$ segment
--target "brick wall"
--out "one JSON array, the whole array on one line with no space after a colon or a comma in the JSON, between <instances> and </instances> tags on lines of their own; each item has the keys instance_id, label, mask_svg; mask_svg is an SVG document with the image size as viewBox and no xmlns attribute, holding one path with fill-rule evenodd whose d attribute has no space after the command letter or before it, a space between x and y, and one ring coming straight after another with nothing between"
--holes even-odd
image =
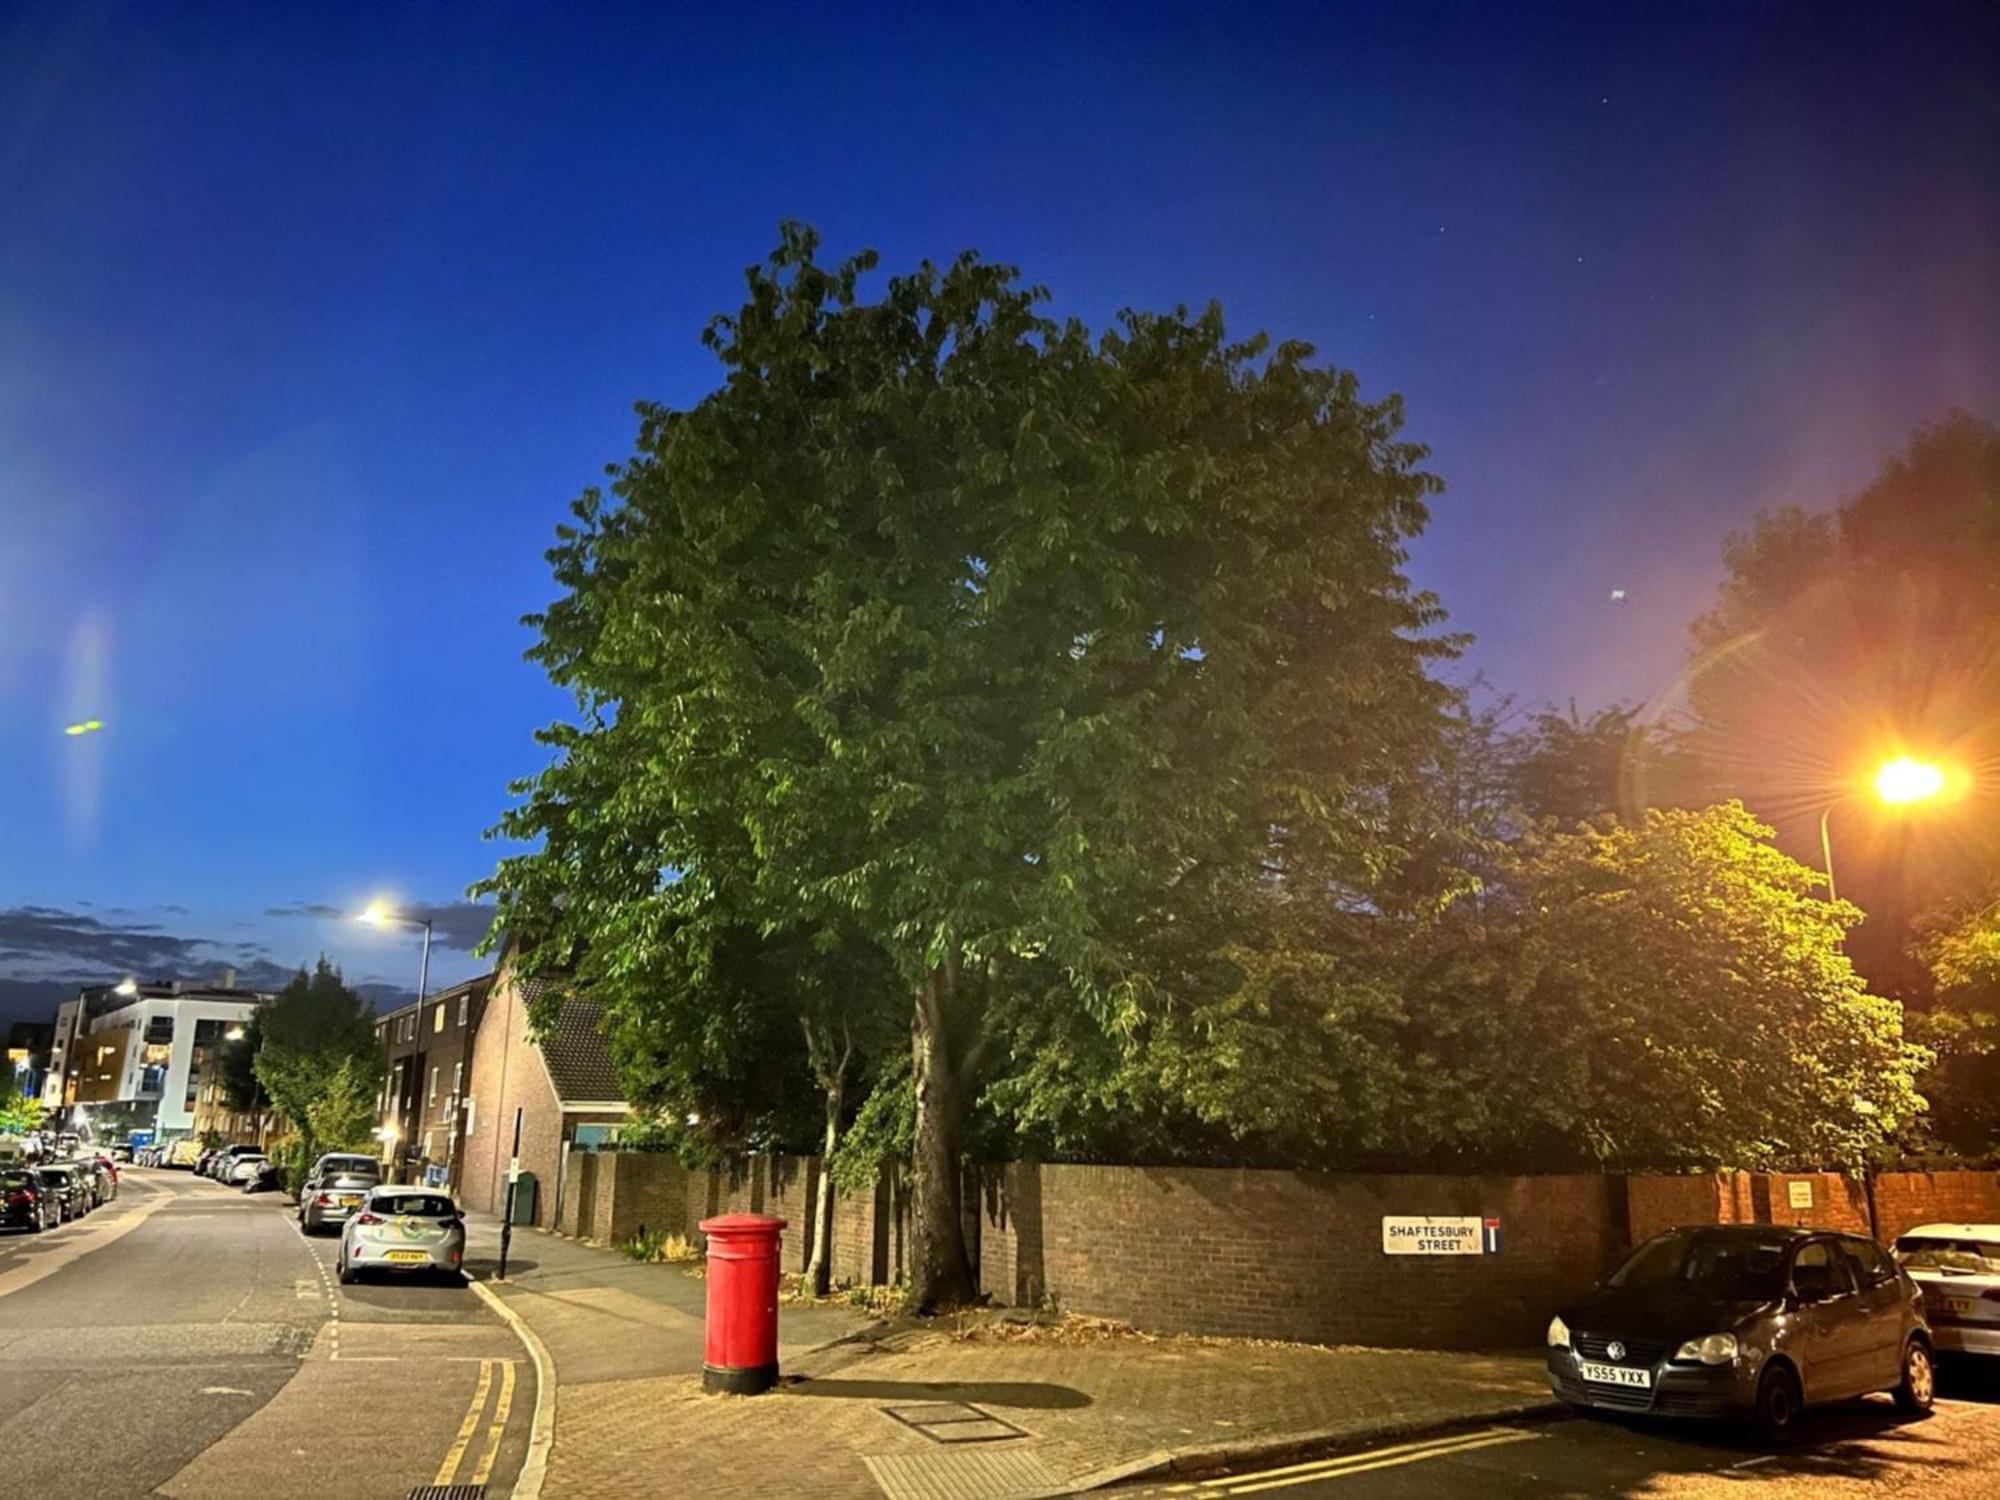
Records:
<instances>
[{"instance_id":1,"label":"brick wall","mask_svg":"<svg viewBox=\"0 0 2000 1500\"><path fill-rule=\"evenodd\" d=\"M1919 1224L1935 1222L1965 1222L2000 1223L2000 1172L1980 1171L1928 1173L1882 1173L1876 1178L1874 1186L1880 1237L1888 1242Z\"/></svg>"},{"instance_id":2,"label":"brick wall","mask_svg":"<svg viewBox=\"0 0 2000 1500\"><path fill-rule=\"evenodd\" d=\"M1580 1294L1639 1242L1677 1224L1775 1221L1868 1233L1867 1188L1838 1174L1490 1177L1376 1176L1185 1168L1159 1169L1024 1163L977 1169L967 1187L980 1287L997 1302L1036 1307L1051 1299L1069 1310L1123 1319L1149 1329L1400 1347L1477 1348L1536 1344L1552 1309ZM751 1158L719 1171L687 1171L669 1156L640 1153L572 1153L563 1228L622 1240L643 1226L696 1237L700 1219L724 1212L761 1212L785 1218L784 1265L802 1270L810 1257L809 1206L819 1164L808 1158ZM891 1284L907 1274L907 1187L891 1173L870 1192L835 1196L832 1275L838 1284ZM2000 1173L1883 1174L1874 1188L1884 1238L1923 1222L1958 1219L2000 1221ZM1381 1249L1381 1219L1390 1215L1476 1215L1501 1219L1502 1247L1497 1256L1390 1256ZM1810 1184L1812 1206L1792 1208L1789 1185Z\"/></svg>"},{"instance_id":3,"label":"brick wall","mask_svg":"<svg viewBox=\"0 0 2000 1500\"><path fill-rule=\"evenodd\" d=\"M1066 1308L1123 1319L1153 1329L1404 1347L1501 1347L1537 1343L1553 1307L1583 1292L1625 1251L1627 1230L1621 1181L1597 1175L1533 1178L1341 1175L1211 1169L1158 1169L1022 1165L982 1188L982 1286L1001 1300L1037 1300L1038 1289ZM1383 1254L1380 1222L1385 1215L1500 1216L1504 1245L1497 1256L1405 1256Z\"/></svg>"},{"instance_id":4,"label":"brick wall","mask_svg":"<svg viewBox=\"0 0 2000 1500\"><path fill-rule=\"evenodd\" d=\"M547 1070L528 1037L525 1012L513 990L512 977L503 977L477 1021L472 1049L472 1076L467 1092L475 1105L462 1146L463 1162L459 1192L463 1201L474 1210L500 1214L506 1198L506 1171L511 1151L516 1108L522 1111L521 1161L539 1179L536 1223L547 1226L553 1219L564 1122Z\"/></svg>"}]
</instances>

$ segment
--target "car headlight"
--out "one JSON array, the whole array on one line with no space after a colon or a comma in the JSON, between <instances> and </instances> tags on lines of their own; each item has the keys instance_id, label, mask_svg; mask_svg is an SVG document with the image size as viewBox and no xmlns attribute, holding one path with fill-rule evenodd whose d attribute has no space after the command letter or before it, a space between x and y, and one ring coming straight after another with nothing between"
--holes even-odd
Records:
<instances>
[{"instance_id":1,"label":"car headlight","mask_svg":"<svg viewBox=\"0 0 2000 1500\"><path fill-rule=\"evenodd\" d=\"M1682 1344L1675 1354L1675 1360L1696 1361L1708 1365L1717 1366L1733 1362L1739 1355L1739 1346L1735 1334L1718 1332L1699 1339L1691 1339Z\"/></svg>"},{"instance_id":2,"label":"car headlight","mask_svg":"<svg viewBox=\"0 0 2000 1500\"><path fill-rule=\"evenodd\" d=\"M1571 1344L1569 1329L1559 1315L1552 1318L1548 1326L1546 1337L1547 1345L1552 1348L1569 1348Z\"/></svg>"}]
</instances>

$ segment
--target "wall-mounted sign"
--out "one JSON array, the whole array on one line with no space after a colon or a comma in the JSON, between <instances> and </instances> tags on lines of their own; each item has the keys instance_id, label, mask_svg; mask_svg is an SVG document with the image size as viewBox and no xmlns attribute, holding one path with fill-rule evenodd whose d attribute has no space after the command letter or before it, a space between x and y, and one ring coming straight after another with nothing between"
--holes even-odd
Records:
<instances>
[{"instance_id":1,"label":"wall-mounted sign","mask_svg":"<svg viewBox=\"0 0 2000 1500\"><path fill-rule=\"evenodd\" d=\"M1382 1250L1387 1255L1480 1255L1485 1253L1485 1221L1477 1215L1429 1217L1403 1216L1384 1216L1382 1220ZM1498 1236L1498 1222L1494 1221L1495 1241Z\"/></svg>"},{"instance_id":2,"label":"wall-mounted sign","mask_svg":"<svg viewBox=\"0 0 2000 1500\"><path fill-rule=\"evenodd\" d=\"M1809 1181L1792 1181L1787 1184L1789 1206L1794 1209L1811 1209L1813 1205L1813 1184Z\"/></svg>"}]
</instances>

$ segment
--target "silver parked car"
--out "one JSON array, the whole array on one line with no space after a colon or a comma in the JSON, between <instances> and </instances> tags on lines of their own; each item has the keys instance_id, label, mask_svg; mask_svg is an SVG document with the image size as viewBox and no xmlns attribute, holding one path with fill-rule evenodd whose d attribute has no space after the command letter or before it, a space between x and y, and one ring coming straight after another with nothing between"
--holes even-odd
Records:
<instances>
[{"instance_id":1,"label":"silver parked car","mask_svg":"<svg viewBox=\"0 0 2000 1500\"><path fill-rule=\"evenodd\" d=\"M381 1164L376 1158L357 1154L335 1153L323 1156L315 1163L300 1189L298 1219L301 1230L309 1236L329 1227L337 1227L359 1208L368 1192L381 1184Z\"/></svg>"},{"instance_id":2,"label":"silver parked car","mask_svg":"<svg viewBox=\"0 0 2000 1500\"><path fill-rule=\"evenodd\" d=\"M1894 1249L1897 1261L1922 1291L1926 1315L1939 1352L2000 1357L2000 1223L1935 1223L1912 1228L1897 1239Z\"/></svg>"},{"instance_id":3,"label":"silver parked car","mask_svg":"<svg viewBox=\"0 0 2000 1500\"><path fill-rule=\"evenodd\" d=\"M225 1184L239 1187L255 1179L262 1167L269 1159L265 1152L253 1149L241 1152L231 1158L226 1159L214 1175Z\"/></svg>"},{"instance_id":4,"label":"silver parked car","mask_svg":"<svg viewBox=\"0 0 2000 1500\"><path fill-rule=\"evenodd\" d=\"M463 1220L448 1193L417 1186L379 1186L370 1191L360 1208L344 1224L336 1267L339 1281L349 1285L370 1272L445 1274L456 1280L460 1277L465 1241Z\"/></svg>"}]
</instances>

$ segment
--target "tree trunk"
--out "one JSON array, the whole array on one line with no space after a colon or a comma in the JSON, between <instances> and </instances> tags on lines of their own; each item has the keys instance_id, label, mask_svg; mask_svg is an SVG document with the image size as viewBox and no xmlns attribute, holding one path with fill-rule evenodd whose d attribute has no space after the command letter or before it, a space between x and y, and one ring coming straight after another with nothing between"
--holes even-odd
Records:
<instances>
[{"instance_id":1,"label":"tree trunk","mask_svg":"<svg viewBox=\"0 0 2000 1500\"><path fill-rule=\"evenodd\" d=\"M916 1108L911 1187L912 1239L910 1299L913 1310L922 1314L972 1302L974 1294L961 1217L960 1125L963 1113L947 1021L956 981L956 964L946 964L927 977L917 993L912 1022L912 1058Z\"/></svg>"},{"instance_id":2,"label":"tree trunk","mask_svg":"<svg viewBox=\"0 0 2000 1500\"><path fill-rule=\"evenodd\" d=\"M812 1252L806 1275L812 1295L824 1297L831 1291L831 1243L834 1221L834 1201L831 1168L840 1140L840 1129L844 1105L844 1069L842 1074L824 1088L826 1119L821 1165L813 1209Z\"/></svg>"}]
</instances>

